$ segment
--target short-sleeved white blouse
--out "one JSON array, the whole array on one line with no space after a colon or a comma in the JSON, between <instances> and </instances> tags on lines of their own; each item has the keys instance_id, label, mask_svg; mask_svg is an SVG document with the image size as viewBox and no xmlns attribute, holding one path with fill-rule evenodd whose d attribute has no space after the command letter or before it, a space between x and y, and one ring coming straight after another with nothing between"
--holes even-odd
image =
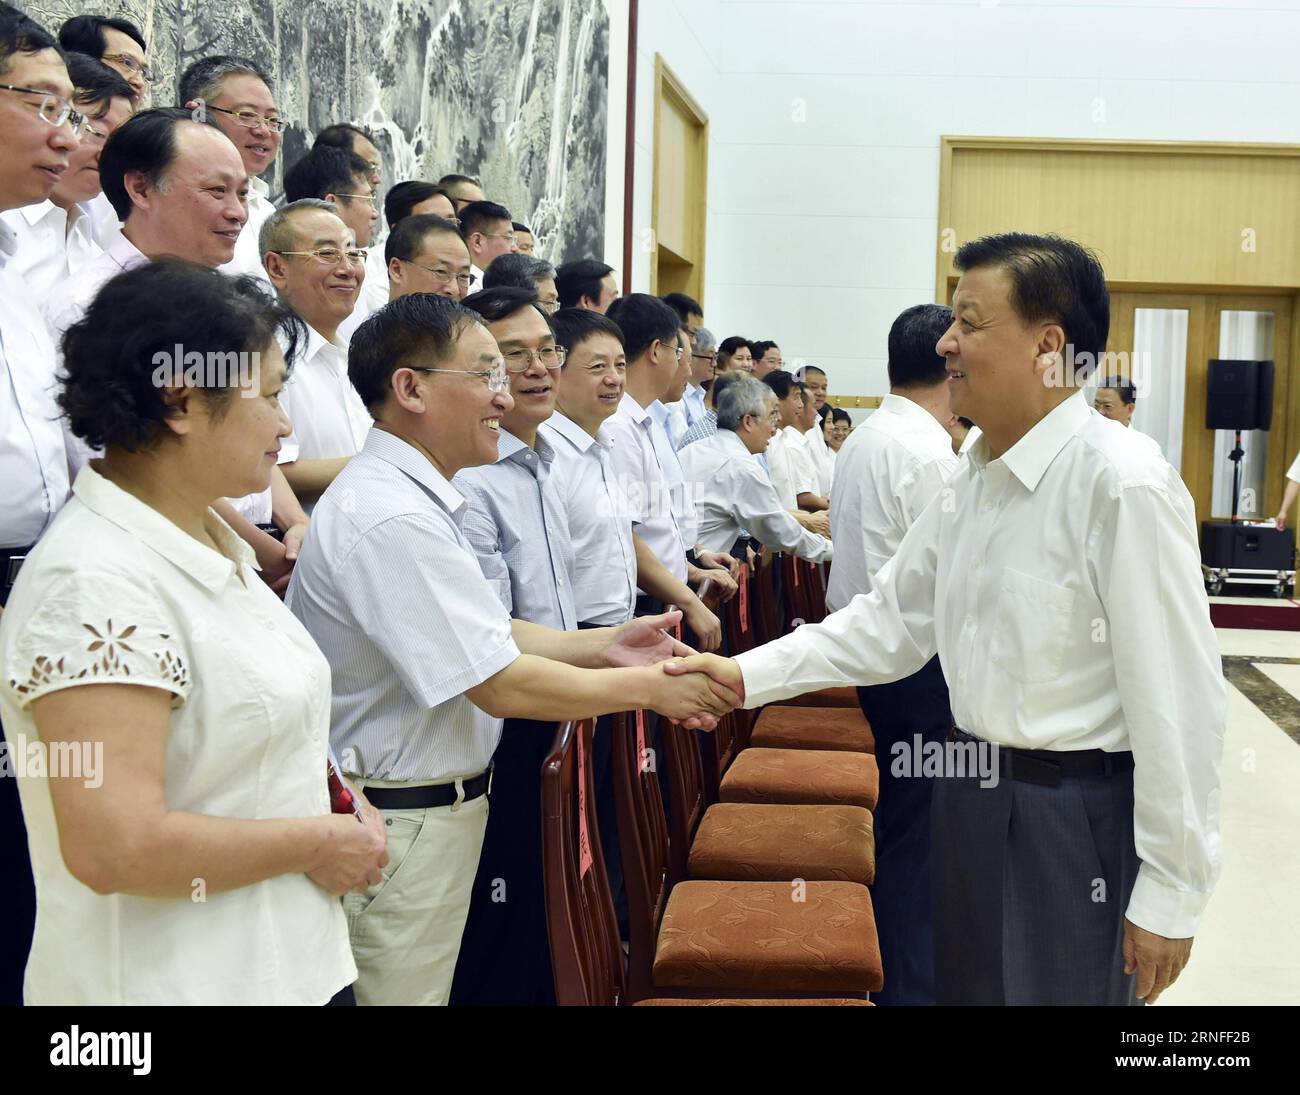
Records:
<instances>
[{"instance_id":1,"label":"short-sleeved white blouse","mask_svg":"<svg viewBox=\"0 0 1300 1095\"><path fill-rule=\"evenodd\" d=\"M193 894L175 899L97 894L70 874L61 854L46 765L26 763L42 750L29 705L45 694L86 683L134 684L164 689L174 697L164 776L168 808L229 818L262 819L324 815L330 810L325 777L330 708L330 668L308 633L257 575L251 550L212 512L208 527L221 552L209 548L87 466L80 471L70 500L26 561L0 621L0 715L18 779L37 892L37 924L24 987L28 1004L322 1004L356 977L341 903L303 874L286 874L228 892L208 894L197 879ZM64 758L58 778L70 778L71 758Z\"/></svg>"}]
</instances>

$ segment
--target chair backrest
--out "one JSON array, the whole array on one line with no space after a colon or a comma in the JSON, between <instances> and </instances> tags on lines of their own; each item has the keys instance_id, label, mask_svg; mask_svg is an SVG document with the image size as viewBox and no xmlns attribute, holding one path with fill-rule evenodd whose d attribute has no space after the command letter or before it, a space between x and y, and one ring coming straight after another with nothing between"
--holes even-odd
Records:
<instances>
[{"instance_id":1,"label":"chair backrest","mask_svg":"<svg viewBox=\"0 0 1300 1095\"><path fill-rule=\"evenodd\" d=\"M784 617L788 631L804 623L809 622L811 611L809 601L804 561L791 553L782 553L779 558L782 583L781 595L784 607Z\"/></svg>"},{"instance_id":2,"label":"chair backrest","mask_svg":"<svg viewBox=\"0 0 1300 1095\"><path fill-rule=\"evenodd\" d=\"M628 911L629 941L626 998L629 1003L648 997L652 990L652 969L659 926L669 889L667 876L669 842L657 768L664 760L654 755L648 730L638 735L635 713L625 712L612 716L614 785L617 820Z\"/></svg>"},{"instance_id":3,"label":"chair backrest","mask_svg":"<svg viewBox=\"0 0 1300 1095\"><path fill-rule=\"evenodd\" d=\"M706 732L685 729L662 717L659 722L668 779L668 882L670 887L686 878L689 849L708 803L704 787L704 774L698 735Z\"/></svg>"},{"instance_id":4,"label":"chair backrest","mask_svg":"<svg viewBox=\"0 0 1300 1095\"><path fill-rule=\"evenodd\" d=\"M781 636L780 613L775 579L778 568L775 562L776 557L765 550L751 579L751 595L750 602L751 618L756 629L755 645L763 645Z\"/></svg>"},{"instance_id":5,"label":"chair backrest","mask_svg":"<svg viewBox=\"0 0 1300 1095\"><path fill-rule=\"evenodd\" d=\"M825 598L827 577L825 565L802 561L807 588L808 616L807 622L816 623L822 622L827 614L827 607Z\"/></svg>"},{"instance_id":6,"label":"chair backrest","mask_svg":"<svg viewBox=\"0 0 1300 1095\"><path fill-rule=\"evenodd\" d=\"M575 1006L610 1006L619 1004L624 998L623 954L599 835L592 769L593 723L586 720L561 724L542 768L543 867L548 928L557 1004Z\"/></svg>"}]
</instances>

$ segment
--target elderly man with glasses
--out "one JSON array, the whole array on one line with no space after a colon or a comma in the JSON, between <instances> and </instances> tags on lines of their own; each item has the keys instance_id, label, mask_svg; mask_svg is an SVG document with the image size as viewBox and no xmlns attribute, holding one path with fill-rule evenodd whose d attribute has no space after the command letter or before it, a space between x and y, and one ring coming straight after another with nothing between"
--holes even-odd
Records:
<instances>
[{"instance_id":1,"label":"elderly man with glasses","mask_svg":"<svg viewBox=\"0 0 1300 1095\"><path fill-rule=\"evenodd\" d=\"M267 274L282 300L307 324L309 334L304 347L292 365L292 373L279 400L295 432L282 443L279 460L285 475L308 510L363 444L373 420L347 377L347 349L338 337L338 326L352 314L365 276L366 251L356 247L352 230L341 220L334 205L317 199L300 199L277 211L263 226L259 239Z\"/></svg>"},{"instance_id":2,"label":"elderly man with glasses","mask_svg":"<svg viewBox=\"0 0 1300 1095\"><path fill-rule=\"evenodd\" d=\"M198 117L209 116L238 149L249 179L247 199L248 219L237 243L234 257L221 268L224 273L266 276L258 249L258 232L275 208L269 197L269 186L259 177L272 167L280 146L283 123L272 92L270 76L249 59L218 54L192 63L180 77L178 100Z\"/></svg>"}]
</instances>

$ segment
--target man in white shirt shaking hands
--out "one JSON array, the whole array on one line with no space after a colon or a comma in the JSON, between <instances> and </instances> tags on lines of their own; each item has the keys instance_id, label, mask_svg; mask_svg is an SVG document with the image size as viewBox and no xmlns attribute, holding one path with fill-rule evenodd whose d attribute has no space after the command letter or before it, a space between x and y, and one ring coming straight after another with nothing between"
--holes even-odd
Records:
<instances>
[{"instance_id":1,"label":"man in white shirt shaking hands","mask_svg":"<svg viewBox=\"0 0 1300 1095\"><path fill-rule=\"evenodd\" d=\"M752 707L825 686L886 683L917 671L937 652L949 685L955 724L933 792L936 996L940 1004L1127 1004L1153 1001L1180 975L1220 868L1219 800L1226 689L1201 581L1192 502L1176 472L1127 431L1088 408L1081 389L1109 334L1109 300L1103 272L1093 254L1071 241L1016 233L975 240L959 249L953 321L936 348L947 359L953 412L972 419L984 431L961 467L914 523L871 589L825 620L729 661L706 654L685 660L682 670L705 668ZM904 744L891 763L921 765Z\"/></svg>"}]
</instances>

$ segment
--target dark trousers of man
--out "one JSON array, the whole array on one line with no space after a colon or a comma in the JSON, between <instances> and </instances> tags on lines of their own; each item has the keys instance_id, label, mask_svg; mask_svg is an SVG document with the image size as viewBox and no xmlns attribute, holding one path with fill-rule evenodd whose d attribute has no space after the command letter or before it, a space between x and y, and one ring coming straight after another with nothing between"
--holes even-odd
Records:
<instances>
[{"instance_id":1,"label":"dark trousers of man","mask_svg":"<svg viewBox=\"0 0 1300 1095\"><path fill-rule=\"evenodd\" d=\"M937 1001L942 1005L1135 1005L1135 975L1123 975L1123 919L1140 864L1134 846L1131 754L1113 754L1131 766L1105 774L1060 777L1055 785L1002 776L994 786L982 787L978 776L937 780L933 800L936 972Z\"/></svg>"},{"instance_id":2,"label":"dark trousers of man","mask_svg":"<svg viewBox=\"0 0 1300 1095\"><path fill-rule=\"evenodd\" d=\"M5 907L4 930L0 932L0 1006L22 1005L24 973L34 932L36 901L26 831L20 804L17 778L0 778L0 891ZM9 749L5 742L4 727L0 724L0 748Z\"/></svg>"},{"instance_id":3,"label":"dark trousers of man","mask_svg":"<svg viewBox=\"0 0 1300 1095\"><path fill-rule=\"evenodd\" d=\"M884 971L884 990L871 998L881 1005L931 1005L935 1004L931 866L931 797L933 781L921 773L917 742L944 742L952 725L948 691L937 656L916 673L894 683L858 688L859 704L872 726L880 781L879 799L873 817L876 846L876 877L871 891ZM895 774L895 743L904 743L906 751L900 753L899 773Z\"/></svg>"},{"instance_id":4,"label":"dark trousers of man","mask_svg":"<svg viewBox=\"0 0 1300 1095\"><path fill-rule=\"evenodd\" d=\"M489 816L449 1002L453 1006L551 1006L555 1001L546 916L542 850L541 770L555 737L556 723L507 718L496 752L489 799Z\"/></svg>"}]
</instances>

